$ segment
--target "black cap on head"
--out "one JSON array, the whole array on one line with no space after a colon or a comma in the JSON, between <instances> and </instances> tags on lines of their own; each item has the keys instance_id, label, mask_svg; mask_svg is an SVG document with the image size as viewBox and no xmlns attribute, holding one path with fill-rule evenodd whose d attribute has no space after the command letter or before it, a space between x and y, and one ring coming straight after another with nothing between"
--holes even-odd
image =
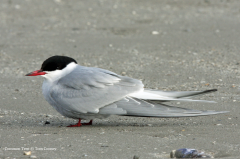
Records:
<instances>
[{"instance_id":1,"label":"black cap on head","mask_svg":"<svg viewBox=\"0 0 240 159\"><path fill-rule=\"evenodd\" d=\"M41 68L42 71L48 71L61 70L66 67L69 63L73 62L77 64L76 60L75 60L72 58L65 56L61 56L55 55L57 56L53 56L45 60L42 65Z\"/></svg>"}]
</instances>

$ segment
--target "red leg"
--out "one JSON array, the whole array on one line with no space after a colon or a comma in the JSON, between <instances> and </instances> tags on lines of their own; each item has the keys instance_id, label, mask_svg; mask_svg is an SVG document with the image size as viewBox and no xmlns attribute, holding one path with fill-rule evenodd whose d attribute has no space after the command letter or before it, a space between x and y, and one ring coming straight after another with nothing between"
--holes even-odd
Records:
<instances>
[{"instance_id":1,"label":"red leg","mask_svg":"<svg viewBox=\"0 0 240 159\"><path fill-rule=\"evenodd\" d=\"M66 127L79 127L83 125L92 125L92 121L91 119L89 123L81 123L81 119L79 119L78 123L74 125L70 125Z\"/></svg>"},{"instance_id":2,"label":"red leg","mask_svg":"<svg viewBox=\"0 0 240 159\"><path fill-rule=\"evenodd\" d=\"M78 123L74 125L70 125L66 127L78 127L82 126L81 121L81 119L79 119Z\"/></svg>"},{"instance_id":3,"label":"red leg","mask_svg":"<svg viewBox=\"0 0 240 159\"><path fill-rule=\"evenodd\" d=\"M92 125L92 121L91 119L89 123L82 123L82 125Z\"/></svg>"}]
</instances>

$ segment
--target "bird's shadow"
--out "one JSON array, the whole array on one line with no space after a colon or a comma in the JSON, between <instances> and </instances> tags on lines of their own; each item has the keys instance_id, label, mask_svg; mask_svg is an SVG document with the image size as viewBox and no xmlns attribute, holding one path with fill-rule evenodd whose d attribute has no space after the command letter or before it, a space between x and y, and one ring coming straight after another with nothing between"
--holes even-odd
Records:
<instances>
[{"instance_id":1,"label":"bird's shadow","mask_svg":"<svg viewBox=\"0 0 240 159\"><path fill-rule=\"evenodd\" d=\"M30 127L39 128L44 128L42 127L49 128L67 128L71 129L75 127L67 127L67 126L78 123L77 122L77 120L75 120L59 116L48 117L45 115L35 115L27 116L29 117L18 115L20 116L8 115L3 115L3 116L0 121L1 127L16 128L32 128ZM118 127L147 127L161 127L169 125L160 120L156 123L151 121L150 122L134 120L106 120L107 119L101 120L99 119L95 121L94 120L92 125L83 125L80 127L85 128L83 127L89 128ZM84 120L83 123L85 122Z\"/></svg>"},{"instance_id":2,"label":"bird's shadow","mask_svg":"<svg viewBox=\"0 0 240 159\"><path fill-rule=\"evenodd\" d=\"M15 112L17 113L15 113L1 114L1 115L0 121L1 127L14 128L39 128L37 129L45 128L49 129L53 128L54 129L59 128L72 129L75 127L67 127L67 126L78 123L77 122L77 120L71 119L57 115L35 114L37 113L24 113L24 114ZM186 121L179 118L169 118L165 119L161 118L148 118L141 117L137 118L133 117L118 116L114 116L109 118L101 120L102 119L93 120L93 125L82 125L81 128L88 128L95 129L93 128L122 127L132 127L136 128L147 127L174 127L180 127L183 125L185 125Z\"/></svg>"}]
</instances>

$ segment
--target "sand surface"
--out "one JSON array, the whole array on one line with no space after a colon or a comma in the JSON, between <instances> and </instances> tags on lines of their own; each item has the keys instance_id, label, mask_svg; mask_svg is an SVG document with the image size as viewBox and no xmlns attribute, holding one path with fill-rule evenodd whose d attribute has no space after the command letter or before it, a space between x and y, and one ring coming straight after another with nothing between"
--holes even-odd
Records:
<instances>
[{"instance_id":1,"label":"sand surface","mask_svg":"<svg viewBox=\"0 0 240 159\"><path fill-rule=\"evenodd\" d=\"M20 1L6 0L1 0L0 7L0 122L0 158L8 157L43 158L71 158L130 159L135 155L141 158L168 158L171 150L181 148L193 148L203 150L220 158L236 158L240 153L240 129L239 125L240 103L240 93L238 89L240 81L240 2L236 0L185 0L179 1L167 0L163 1L155 0L148 1L144 0L105 0L83 1L73 0L69 1L57 0L24 0ZM202 96L197 99L215 100L217 104L178 102L170 104L187 108L204 110L231 111L226 114L193 118L179 118L171 119L121 117L115 116L102 120L95 120L92 126L85 126L78 128L66 128L68 124L73 124L77 121L63 117L54 110L44 99L41 92L42 77L25 77L26 73L39 69L43 61L53 55L64 55L73 57L82 65L86 66L99 67L121 74L143 80L146 88L174 91L218 89L218 92ZM31 156L22 155L27 150L31 151ZM48 120L49 124L45 124Z\"/></svg>"}]
</instances>

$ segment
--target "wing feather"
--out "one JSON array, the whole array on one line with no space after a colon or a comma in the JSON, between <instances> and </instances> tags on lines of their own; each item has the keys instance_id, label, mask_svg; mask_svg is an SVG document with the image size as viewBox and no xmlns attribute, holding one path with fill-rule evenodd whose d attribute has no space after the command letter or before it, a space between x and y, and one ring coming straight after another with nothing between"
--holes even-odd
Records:
<instances>
[{"instance_id":1,"label":"wing feather","mask_svg":"<svg viewBox=\"0 0 240 159\"><path fill-rule=\"evenodd\" d=\"M66 109L74 112L89 113L98 113L100 108L104 107L117 101L123 98L131 93L137 92L143 89L143 85L141 81L127 77L121 76L109 71L101 69L79 66L65 77L59 80L57 84L53 87L50 94L57 104Z\"/></svg>"},{"instance_id":2,"label":"wing feather","mask_svg":"<svg viewBox=\"0 0 240 159\"><path fill-rule=\"evenodd\" d=\"M121 100L114 103L117 107L118 109L121 108L126 111L126 114L123 113L122 115L131 116L153 117L158 117L162 118L171 117L189 117L200 116L211 115L225 113L229 112L227 111L218 111L208 110L206 111L189 109L185 108L178 107L166 105L164 104L152 103L142 100L138 99L134 99L130 97L127 97L128 101L124 100Z\"/></svg>"}]
</instances>

